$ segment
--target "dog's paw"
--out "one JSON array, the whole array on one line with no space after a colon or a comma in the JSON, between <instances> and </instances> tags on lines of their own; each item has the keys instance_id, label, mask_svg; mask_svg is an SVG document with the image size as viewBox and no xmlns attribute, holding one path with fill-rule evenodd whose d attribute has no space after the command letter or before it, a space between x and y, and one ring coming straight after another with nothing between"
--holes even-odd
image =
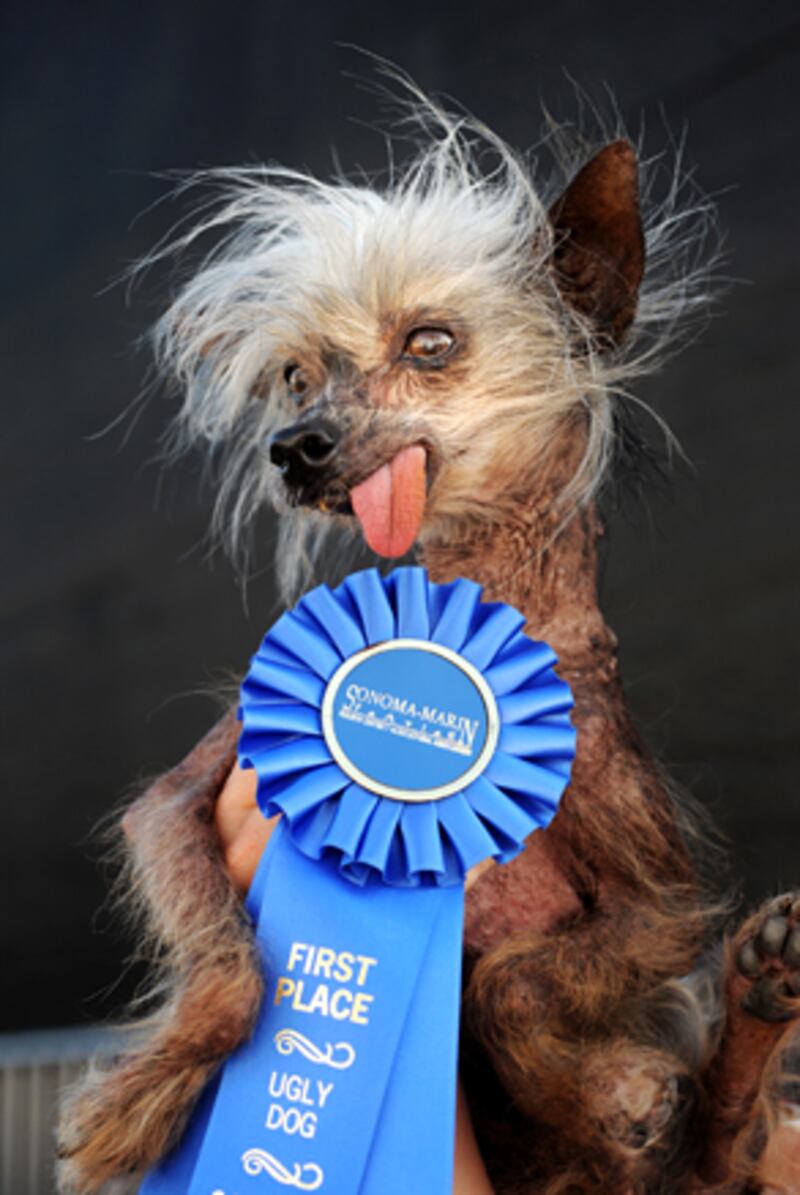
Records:
<instances>
[{"instance_id":1,"label":"dog's paw","mask_svg":"<svg viewBox=\"0 0 800 1195\"><path fill-rule=\"evenodd\" d=\"M786 1022L800 1015L800 891L783 895L765 904L744 926L735 947L736 969L748 982L740 1003L745 1011L765 1022L776 1023Z\"/></svg>"}]
</instances>

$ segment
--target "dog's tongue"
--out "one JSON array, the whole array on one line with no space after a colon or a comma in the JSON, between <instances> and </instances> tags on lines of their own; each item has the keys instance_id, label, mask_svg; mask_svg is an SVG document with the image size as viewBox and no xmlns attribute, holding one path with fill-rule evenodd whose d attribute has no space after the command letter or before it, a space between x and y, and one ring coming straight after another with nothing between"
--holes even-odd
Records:
<instances>
[{"instance_id":1,"label":"dog's tongue","mask_svg":"<svg viewBox=\"0 0 800 1195\"><path fill-rule=\"evenodd\" d=\"M399 557L409 550L417 536L422 520L426 497L426 453L421 445L412 445L400 451L394 458L351 491L350 498L353 509L360 522L366 542L378 554L385 557Z\"/></svg>"}]
</instances>

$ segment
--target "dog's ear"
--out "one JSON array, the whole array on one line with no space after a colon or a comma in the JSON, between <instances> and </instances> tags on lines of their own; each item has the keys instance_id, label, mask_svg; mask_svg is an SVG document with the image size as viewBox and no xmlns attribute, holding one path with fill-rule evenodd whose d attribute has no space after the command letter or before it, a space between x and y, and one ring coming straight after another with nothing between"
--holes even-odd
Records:
<instances>
[{"instance_id":1,"label":"dog's ear","mask_svg":"<svg viewBox=\"0 0 800 1195\"><path fill-rule=\"evenodd\" d=\"M629 141L621 139L606 146L585 164L550 210L549 215L554 232L553 268L562 297L577 311L592 320L600 348L618 345L634 317L644 268L645 250L639 203L636 151Z\"/></svg>"}]
</instances>

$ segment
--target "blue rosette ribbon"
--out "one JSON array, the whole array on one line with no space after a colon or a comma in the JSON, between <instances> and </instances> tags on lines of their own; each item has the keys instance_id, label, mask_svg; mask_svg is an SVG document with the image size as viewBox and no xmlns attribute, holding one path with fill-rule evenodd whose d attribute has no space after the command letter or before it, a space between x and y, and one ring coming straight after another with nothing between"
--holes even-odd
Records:
<instances>
[{"instance_id":1,"label":"blue rosette ribbon","mask_svg":"<svg viewBox=\"0 0 800 1195\"><path fill-rule=\"evenodd\" d=\"M482 602L480 586L464 579L434 585L422 568L400 568L384 579L375 569L353 574L334 590L321 586L308 593L267 632L241 689L239 762L258 773L258 804L266 817L281 815L247 896L268 981L263 1008L253 1037L230 1058L205 1096L179 1149L145 1180L141 1195L229 1195L294 1188L343 1195L401 1195L413 1182L428 1195L450 1195L452 1177L464 884L468 870L488 858L505 864L555 815L575 755L571 692L556 673L552 649L524 635L522 615L507 604Z\"/></svg>"}]
</instances>

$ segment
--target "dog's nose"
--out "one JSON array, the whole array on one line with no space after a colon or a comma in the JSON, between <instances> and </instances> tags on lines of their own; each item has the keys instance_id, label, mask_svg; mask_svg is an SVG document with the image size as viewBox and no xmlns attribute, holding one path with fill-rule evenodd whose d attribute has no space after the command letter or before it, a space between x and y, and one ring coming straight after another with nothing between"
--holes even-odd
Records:
<instances>
[{"instance_id":1,"label":"dog's nose","mask_svg":"<svg viewBox=\"0 0 800 1195\"><path fill-rule=\"evenodd\" d=\"M318 419L294 424L275 433L270 442L270 460L285 473L293 475L299 480L312 476L329 462L339 442L339 432L331 424Z\"/></svg>"}]
</instances>

